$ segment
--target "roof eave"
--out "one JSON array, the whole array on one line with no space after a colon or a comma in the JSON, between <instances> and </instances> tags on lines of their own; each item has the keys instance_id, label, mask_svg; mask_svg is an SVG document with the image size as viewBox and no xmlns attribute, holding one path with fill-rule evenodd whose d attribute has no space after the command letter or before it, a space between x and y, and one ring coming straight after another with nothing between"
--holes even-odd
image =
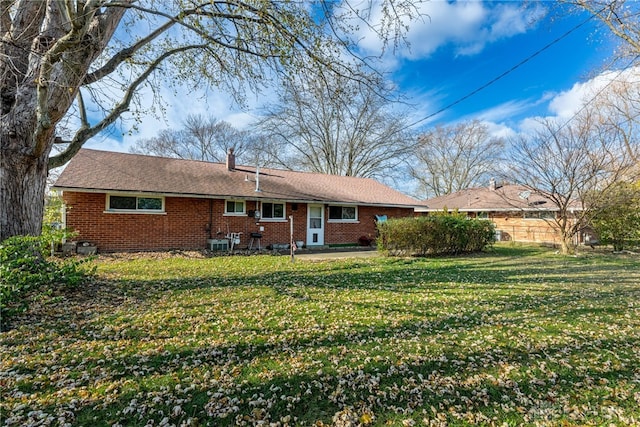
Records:
<instances>
[{"instance_id":1,"label":"roof eave","mask_svg":"<svg viewBox=\"0 0 640 427\"><path fill-rule=\"evenodd\" d=\"M224 194L213 194L179 193L139 190L125 190L119 189L97 188L71 187L65 186L53 186L51 189L55 191L63 191L90 193L108 193L131 194L138 194L155 195L165 197L176 197L195 198L218 199L253 200L278 200L290 203L331 204L378 207L391 207L411 209L415 209L417 205L392 203L381 203L358 201L344 201L329 199L313 199L287 198L255 195L255 196Z\"/></svg>"},{"instance_id":2,"label":"roof eave","mask_svg":"<svg viewBox=\"0 0 640 427\"><path fill-rule=\"evenodd\" d=\"M525 211L529 212L542 211L552 211L556 212L561 210L556 207L550 208L524 208L511 207L509 208L447 208L447 211L472 212L521 212ZM421 207L415 210L418 212L441 212L446 208L427 208ZM572 208L568 210L582 210L582 208Z\"/></svg>"}]
</instances>

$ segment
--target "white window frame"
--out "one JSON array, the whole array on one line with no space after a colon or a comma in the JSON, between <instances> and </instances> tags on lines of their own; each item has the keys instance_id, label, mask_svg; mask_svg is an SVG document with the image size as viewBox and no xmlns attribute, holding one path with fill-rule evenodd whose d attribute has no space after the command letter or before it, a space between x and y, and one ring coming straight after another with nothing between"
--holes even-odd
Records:
<instances>
[{"instance_id":1,"label":"white window frame","mask_svg":"<svg viewBox=\"0 0 640 427\"><path fill-rule=\"evenodd\" d=\"M356 205L337 204L328 205L327 222L332 223L359 223L358 210L358 206ZM353 208L355 211L355 218L343 218L339 219L330 217L331 209L332 207L349 208ZM344 216L344 211L343 214Z\"/></svg>"},{"instance_id":2,"label":"white window frame","mask_svg":"<svg viewBox=\"0 0 640 427\"><path fill-rule=\"evenodd\" d=\"M537 211L523 211L523 219L528 220L551 220L556 219L556 212L547 210L541 210Z\"/></svg>"},{"instance_id":3,"label":"white window frame","mask_svg":"<svg viewBox=\"0 0 640 427\"><path fill-rule=\"evenodd\" d=\"M246 202L245 200L233 199L226 199L224 203L224 210L225 208L224 215L227 216L244 216L247 214L246 207ZM230 212L226 209L228 209L228 202L241 203L242 205L242 212Z\"/></svg>"},{"instance_id":4,"label":"white window frame","mask_svg":"<svg viewBox=\"0 0 640 427\"><path fill-rule=\"evenodd\" d=\"M165 214L165 197L163 196L143 194L133 194L111 193L107 193L106 198L105 213L121 213L150 214ZM136 209L123 209L111 208L111 197L119 197L136 198ZM138 199L161 199L161 207L159 210L155 209L142 209L138 208Z\"/></svg>"},{"instance_id":5,"label":"white window frame","mask_svg":"<svg viewBox=\"0 0 640 427\"><path fill-rule=\"evenodd\" d=\"M476 219L488 220L490 219L489 212L487 211L478 211L476 214Z\"/></svg>"},{"instance_id":6,"label":"white window frame","mask_svg":"<svg viewBox=\"0 0 640 427\"><path fill-rule=\"evenodd\" d=\"M287 220L286 211L286 204L285 202L275 201L263 201L262 203L261 201L260 220L263 221L271 221L275 222L280 221L285 221ZM265 217L264 206L264 204L281 205L282 205L283 209L283 216L281 217Z\"/></svg>"}]
</instances>

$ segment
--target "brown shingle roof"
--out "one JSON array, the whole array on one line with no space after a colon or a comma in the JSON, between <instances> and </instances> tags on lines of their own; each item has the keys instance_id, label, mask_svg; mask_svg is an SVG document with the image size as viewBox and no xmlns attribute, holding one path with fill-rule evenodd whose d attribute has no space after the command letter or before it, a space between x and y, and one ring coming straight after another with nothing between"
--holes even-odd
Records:
<instances>
[{"instance_id":1,"label":"brown shingle roof","mask_svg":"<svg viewBox=\"0 0 640 427\"><path fill-rule=\"evenodd\" d=\"M225 164L132 154L82 149L69 163L56 182L55 188L66 190L118 192L130 192L183 195L201 197L243 198L308 202L327 202L372 205L413 207L419 205L418 201L372 179L262 168L259 173L260 192L256 192L256 171L254 167L238 166L232 171L228 171Z\"/></svg>"},{"instance_id":2,"label":"brown shingle roof","mask_svg":"<svg viewBox=\"0 0 640 427\"><path fill-rule=\"evenodd\" d=\"M553 211L558 210L557 206L546 198L523 186L517 185L504 185L493 190L488 187L471 188L454 193L426 200L423 203L423 207L416 209L419 211L439 211L444 209L453 210L458 210L463 212L476 211L505 211L528 210L548 210Z\"/></svg>"}]
</instances>

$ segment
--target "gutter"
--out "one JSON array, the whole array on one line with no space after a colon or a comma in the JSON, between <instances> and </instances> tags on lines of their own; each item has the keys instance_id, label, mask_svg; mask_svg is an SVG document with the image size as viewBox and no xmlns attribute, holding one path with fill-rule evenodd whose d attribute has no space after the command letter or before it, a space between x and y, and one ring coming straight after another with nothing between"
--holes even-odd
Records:
<instances>
[{"instance_id":1,"label":"gutter","mask_svg":"<svg viewBox=\"0 0 640 427\"><path fill-rule=\"evenodd\" d=\"M419 205L391 204L356 201L332 200L308 199L292 199L272 197L241 196L228 194L228 195L197 194L185 193L155 192L148 191L122 190L95 188L82 188L59 186L54 185L50 190L57 191L65 191L87 193L104 193L128 195L146 195L162 197L179 197L190 198L213 199L229 199L251 201L280 201L288 203L322 204L337 205L346 205L376 207L390 207L412 209L416 210Z\"/></svg>"}]
</instances>

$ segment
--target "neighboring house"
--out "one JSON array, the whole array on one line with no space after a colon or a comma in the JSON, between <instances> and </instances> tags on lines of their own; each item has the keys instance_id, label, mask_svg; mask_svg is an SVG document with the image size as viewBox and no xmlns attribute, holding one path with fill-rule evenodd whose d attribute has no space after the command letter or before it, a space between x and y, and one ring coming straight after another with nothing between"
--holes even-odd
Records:
<instances>
[{"instance_id":1,"label":"neighboring house","mask_svg":"<svg viewBox=\"0 0 640 427\"><path fill-rule=\"evenodd\" d=\"M469 217L490 220L496 225L496 240L557 244L561 242L560 234L554 222L559 210L553 202L523 186L515 185L497 185L493 179L488 187L471 188L447 195L425 200L422 206L415 211L420 214L428 214L434 212L441 212L445 210L466 213ZM576 243L582 243L586 240L590 240L589 231L578 236Z\"/></svg>"},{"instance_id":2,"label":"neighboring house","mask_svg":"<svg viewBox=\"0 0 640 427\"><path fill-rule=\"evenodd\" d=\"M65 206L65 225L78 233L77 241L89 241L97 246L99 251L122 251L184 249L202 249L212 244L216 246L233 235L235 247L249 247L253 235L253 247L290 243L290 217L293 217L293 240L311 246L357 243L361 237L374 238L376 233L376 218L386 216L390 218L412 216L419 202L372 179L270 169L235 165L235 157L231 150L225 164L82 149L69 163L56 182L54 189L61 191Z\"/></svg>"}]
</instances>

